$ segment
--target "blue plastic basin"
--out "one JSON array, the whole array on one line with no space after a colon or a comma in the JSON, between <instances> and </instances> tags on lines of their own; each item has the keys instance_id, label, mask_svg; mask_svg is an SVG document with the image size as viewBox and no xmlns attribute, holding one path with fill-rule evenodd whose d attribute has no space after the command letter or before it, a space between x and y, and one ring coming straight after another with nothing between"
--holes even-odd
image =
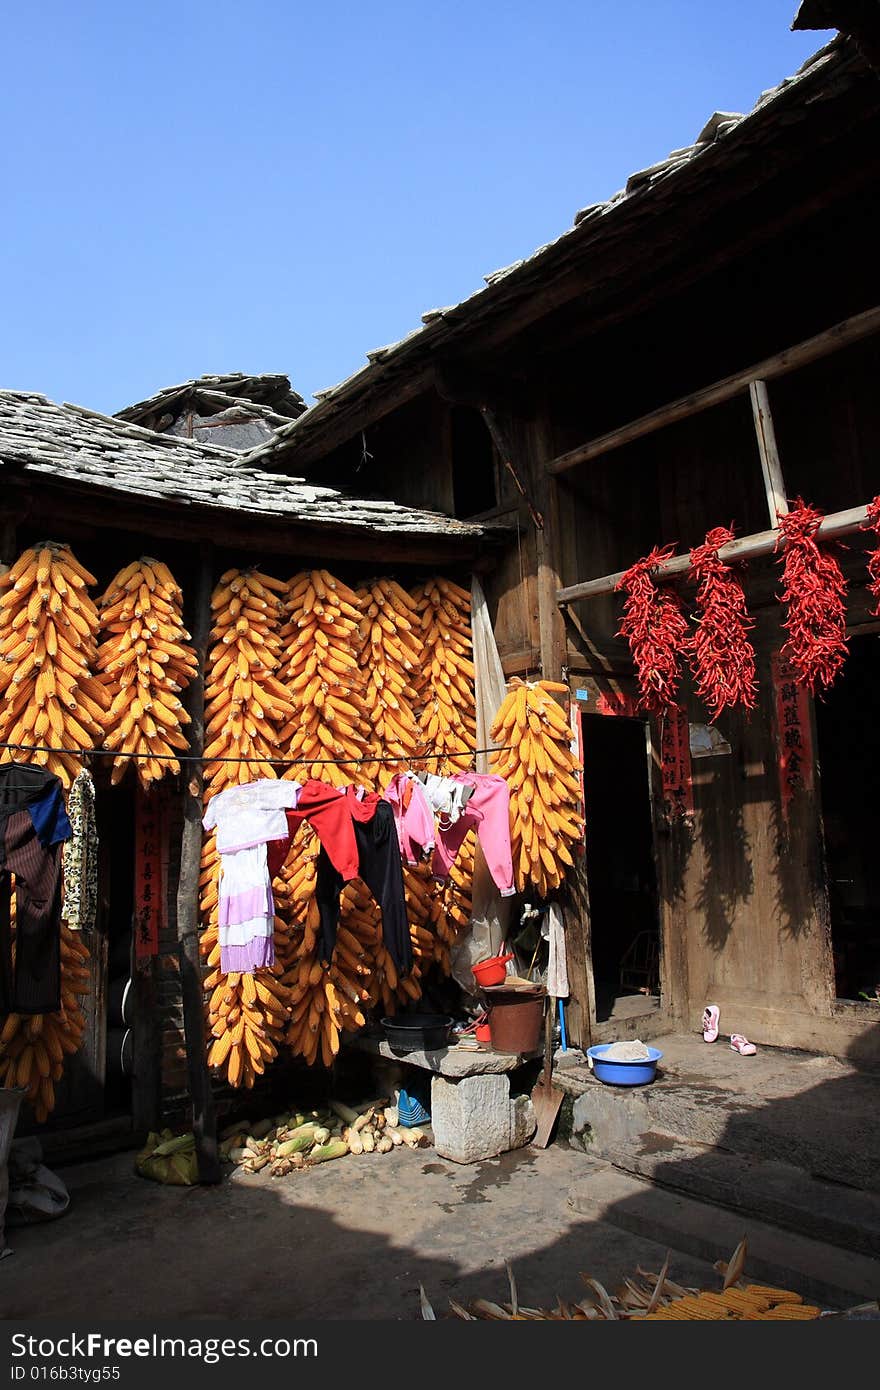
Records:
<instances>
[{"instance_id":1,"label":"blue plastic basin","mask_svg":"<svg viewBox=\"0 0 880 1390\"><path fill-rule=\"evenodd\" d=\"M606 1084L622 1086L632 1086L646 1084L654 1081L657 1063L663 1054L658 1050L648 1046L649 1061L604 1061L603 1056L613 1044L607 1043L590 1047L587 1051L593 1063L593 1072L597 1079Z\"/></svg>"}]
</instances>

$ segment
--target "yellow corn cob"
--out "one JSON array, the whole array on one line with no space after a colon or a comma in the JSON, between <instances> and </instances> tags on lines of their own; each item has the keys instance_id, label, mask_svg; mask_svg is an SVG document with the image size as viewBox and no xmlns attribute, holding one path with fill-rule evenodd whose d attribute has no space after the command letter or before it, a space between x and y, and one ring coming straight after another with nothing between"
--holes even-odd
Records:
<instances>
[{"instance_id":1,"label":"yellow corn cob","mask_svg":"<svg viewBox=\"0 0 880 1390\"><path fill-rule=\"evenodd\" d=\"M0 1085L8 1087L18 1085L26 1088L26 1099L33 1107L37 1123L45 1123L55 1103L54 1082L62 1077L64 1057L80 1050L84 1040L86 1022L80 998L88 991L88 971L83 968L88 960L88 950L79 933L72 932L62 923L61 932L61 967L62 1007L59 1012L33 1017L9 1015L0 1034Z\"/></svg>"}]
</instances>

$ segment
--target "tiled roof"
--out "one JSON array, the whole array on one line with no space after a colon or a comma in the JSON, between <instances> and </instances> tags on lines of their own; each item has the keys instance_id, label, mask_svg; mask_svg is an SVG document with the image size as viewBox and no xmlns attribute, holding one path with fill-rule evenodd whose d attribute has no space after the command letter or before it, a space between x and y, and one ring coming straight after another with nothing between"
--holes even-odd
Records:
<instances>
[{"instance_id":1,"label":"tiled roof","mask_svg":"<svg viewBox=\"0 0 880 1390\"><path fill-rule=\"evenodd\" d=\"M200 509L315 527L441 537L480 537L485 528L436 513L402 506L390 501L351 498L331 488L251 467L232 451L155 432L69 404L56 404L40 394L9 390L0 392L0 485L5 475L92 490L103 495L136 501L143 498L177 509Z\"/></svg>"}]
</instances>

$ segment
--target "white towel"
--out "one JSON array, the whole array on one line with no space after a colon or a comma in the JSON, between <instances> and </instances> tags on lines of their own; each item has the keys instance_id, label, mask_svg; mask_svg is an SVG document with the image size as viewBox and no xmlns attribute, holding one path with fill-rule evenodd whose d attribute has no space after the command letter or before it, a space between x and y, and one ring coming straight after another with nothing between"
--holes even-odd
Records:
<instances>
[{"instance_id":1,"label":"white towel","mask_svg":"<svg viewBox=\"0 0 880 1390\"><path fill-rule=\"evenodd\" d=\"M555 998L567 998L569 994L569 987L563 918L561 908L554 902L548 908L542 934L548 936L549 946L549 954L546 985L548 994Z\"/></svg>"}]
</instances>

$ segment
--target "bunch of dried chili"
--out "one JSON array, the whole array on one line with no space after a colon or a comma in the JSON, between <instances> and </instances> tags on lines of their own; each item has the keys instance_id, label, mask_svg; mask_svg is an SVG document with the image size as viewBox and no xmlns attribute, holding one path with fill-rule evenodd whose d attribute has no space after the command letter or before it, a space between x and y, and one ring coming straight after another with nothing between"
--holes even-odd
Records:
<instances>
[{"instance_id":1,"label":"bunch of dried chili","mask_svg":"<svg viewBox=\"0 0 880 1390\"><path fill-rule=\"evenodd\" d=\"M868 562L869 590L875 602L873 612L875 616L880 616L880 543L872 552ZM866 524L863 529L872 529L880 538L880 494L868 504Z\"/></svg>"},{"instance_id":2,"label":"bunch of dried chili","mask_svg":"<svg viewBox=\"0 0 880 1390\"><path fill-rule=\"evenodd\" d=\"M727 707L740 704L749 710L755 707L757 690L755 652L746 632L755 625L747 611L744 590L736 568L719 558L718 550L734 539L733 529L718 526L708 532L704 543L691 551L691 571L699 585L696 598L698 620L691 647L691 666L697 693L707 706L713 720Z\"/></svg>"},{"instance_id":3,"label":"bunch of dried chili","mask_svg":"<svg viewBox=\"0 0 880 1390\"><path fill-rule=\"evenodd\" d=\"M817 542L816 537L824 514L797 497L789 514L779 517L780 541L785 540L782 601L787 609L783 625L789 634L780 654L793 668L796 679L814 693L818 686L828 690L841 668L847 654L846 629L846 582L839 564L830 550Z\"/></svg>"},{"instance_id":4,"label":"bunch of dried chili","mask_svg":"<svg viewBox=\"0 0 880 1390\"><path fill-rule=\"evenodd\" d=\"M636 669L640 693L639 708L659 713L675 704L675 698L682 672L682 658L691 644L688 623L678 596L669 586L656 584L651 572L672 554L674 545L654 549L628 569L617 583L616 588L625 592L624 614L618 634L627 639Z\"/></svg>"}]
</instances>

